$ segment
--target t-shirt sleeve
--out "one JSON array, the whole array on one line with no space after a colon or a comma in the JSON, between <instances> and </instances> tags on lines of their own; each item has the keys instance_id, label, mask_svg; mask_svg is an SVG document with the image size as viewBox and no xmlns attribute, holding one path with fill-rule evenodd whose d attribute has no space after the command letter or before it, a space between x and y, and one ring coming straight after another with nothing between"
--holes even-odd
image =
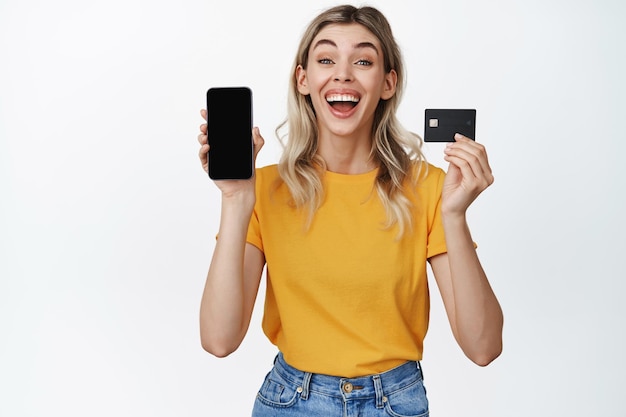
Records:
<instances>
[{"instance_id":1,"label":"t-shirt sleeve","mask_svg":"<svg viewBox=\"0 0 626 417\"><path fill-rule=\"evenodd\" d=\"M429 216L430 224L427 243L427 258L429 258L447 252L444 230L441 215L441 206L442 190L445 177L444 171L438 168L431 167L430 169L434 169L437 171L435 175L433 186L431 190L430 199L434 204L429 204Z\"/></svg>"}]
</instances>

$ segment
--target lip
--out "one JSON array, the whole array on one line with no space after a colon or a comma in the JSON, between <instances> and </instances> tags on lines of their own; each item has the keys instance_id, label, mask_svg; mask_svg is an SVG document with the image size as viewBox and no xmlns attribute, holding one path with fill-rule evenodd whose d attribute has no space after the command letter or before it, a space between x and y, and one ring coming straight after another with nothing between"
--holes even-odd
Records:
<instances>
[{"instance_id":1,"label":"lip","mask_svg":"<svg viewBox=\"0 0 626 417\"><path fill-rule=\"evenodd\" d=\"M331 114L335 117L341 119L346 119L352 116L358 109L360 102L361 98L361 94L355 90L349 89L331 89L324 94L324 100ZM337 110L328 102L326 98L330 96L337 96L335 95L344 96L350 96L359 99L357 103L351 110L346 112L342 112Z\"/></svg>"}]
</instances>

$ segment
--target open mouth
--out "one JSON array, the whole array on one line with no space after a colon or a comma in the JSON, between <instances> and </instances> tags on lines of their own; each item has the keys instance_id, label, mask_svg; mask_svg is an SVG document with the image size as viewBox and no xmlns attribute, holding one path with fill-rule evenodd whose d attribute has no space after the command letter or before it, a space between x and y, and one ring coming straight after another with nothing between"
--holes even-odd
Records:
<instances>
[{"instance_id":1,"label":"open mouth","mask_svg":"<svg viewBox=\"0 0 626 417\"><path fill-rule=\"evenodd\" d=\"M347 94L331 94L326 97L326 101L336 110L340 112L347 112L351 111L355 107L356 107L360 100L359 98L353 95Z\"/></svg>"}]
</instances>

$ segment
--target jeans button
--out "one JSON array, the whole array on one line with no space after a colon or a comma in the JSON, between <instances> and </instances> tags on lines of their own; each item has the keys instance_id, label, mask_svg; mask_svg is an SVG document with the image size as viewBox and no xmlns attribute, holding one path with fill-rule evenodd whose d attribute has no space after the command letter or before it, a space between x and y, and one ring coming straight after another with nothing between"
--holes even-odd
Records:
<instances>
[{"instance_id":1,"label":"jeans button","mask_svg":"<svg viewBox=\"0 0 626 417\"><path fill-rule=\"evenodd\" d=\"M348 382L343 385L343 391L346 393L350 393L352 392L354 387L353 386L352 384Z\"/></svg>"}]
</instances>

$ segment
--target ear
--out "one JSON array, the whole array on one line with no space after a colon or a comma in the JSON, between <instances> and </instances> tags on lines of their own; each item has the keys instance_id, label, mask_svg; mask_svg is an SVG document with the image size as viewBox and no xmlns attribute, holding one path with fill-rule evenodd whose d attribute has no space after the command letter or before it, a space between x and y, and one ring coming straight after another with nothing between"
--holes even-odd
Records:
<instances>
[{"instance_id":1,"label":"ear","mask_svg":"<svg viewBox=\"0 0 626 417\"><path fill-rule=\"evenodd\" d=\"M397 81L397 75L396 71L392 69L389 73L385 74L385 81L381 95L381 99L386 100L390 99L394 95L396 91Z\"/></svg>"},{"instance_id":2,"label":"ear","mask_svg":"<svg viewBox=\"0 0 626 417\"><path fill-rule=\"evenodd\" d=\"M310 91L308 86L308 82L307 78L306 71L301 65L298 65L296 69L296 74L295 72L297 88L299 92L303 95L309 95Z\"/></svg>"}]
</instances>

